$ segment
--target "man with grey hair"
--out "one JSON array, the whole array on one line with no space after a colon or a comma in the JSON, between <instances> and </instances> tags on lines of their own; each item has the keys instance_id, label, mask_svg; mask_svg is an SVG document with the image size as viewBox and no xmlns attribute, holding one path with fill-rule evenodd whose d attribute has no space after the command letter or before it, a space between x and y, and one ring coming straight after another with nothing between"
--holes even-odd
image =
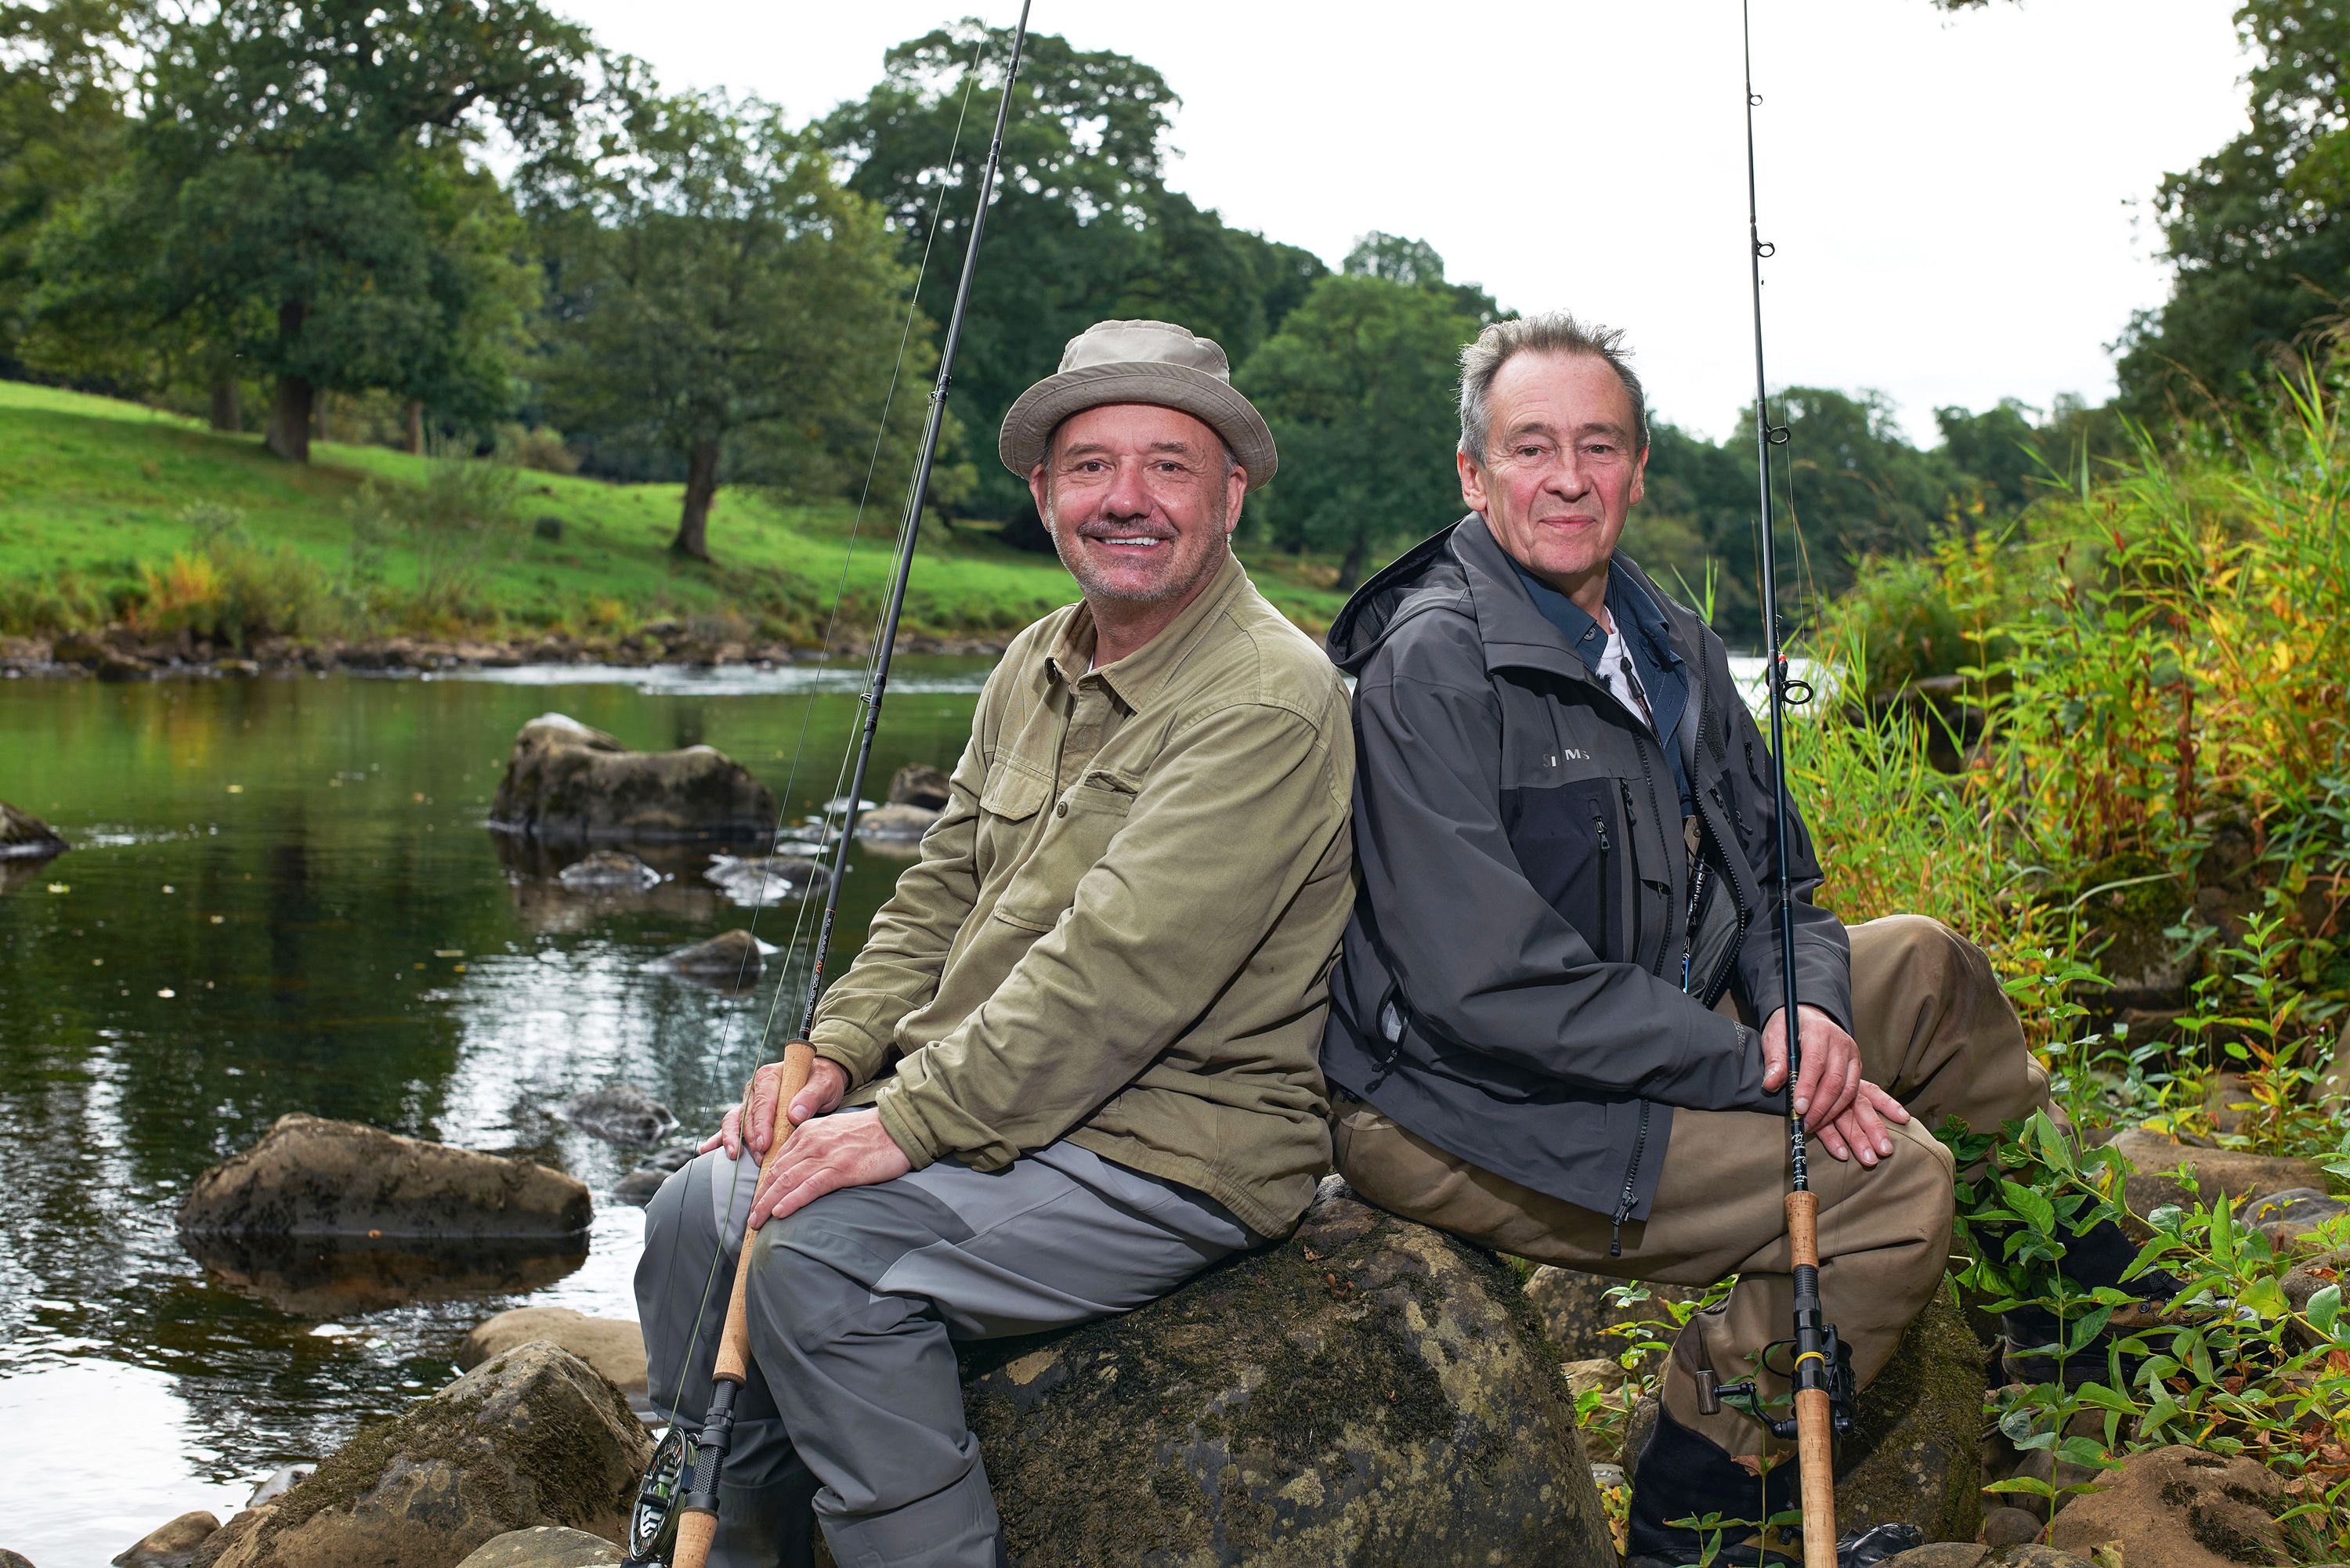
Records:
<instances>
[{"instance_id":1,"label":"man with grey hair","mask_svg":"<svg viewBox=\"0 0 2350 1568\"><path fill-rule=\"evenodd\" d=\"M1673 1346L1655 1430L1638 1460L1629 1545L1638 1568L1698 1562L1703 1543L1685 1518L1760 1521L1787 1505L1793 1466L1768 1470L1762 1428L1701 1393L1700 1372L1735 1380L1791 1328L1793 1279L1783 1220L1787 1095L1833 1159L1814 1162L1824 1294L1865 1385L1943 1281L1952 1223L1952 1158L1929 1131L1951 1117L1982 1132L2049 1106L2046 1080L1981 952L1936 921L1901 916L1847 929L1812 898L1823 877L1801 819L1788 820L1802 1077L1789 1086L1776 922L1774 765L1714 634L1617 549L1646 479L1646 405L1617 335L1557 314L1493 324L1463 352L1458 473L1470 514L1408 553L1358 590L1329 633L1333 659L1356 676L1357 903L1345 938L1321 1058L1335 1097L1336 1165L1359 1193L1382 1206L1500 1251L1569 1268L1700 1288L1737 1273L1729 1299L1692 1318ZM2084 1240L2066 1266L2095 1283L2115 1283L2135 1252L2116 1231ZM1891 1543L1886 1535L1846 1545L1847 1564L1875 1561ZM1784 1377L1756 1367L1766 1394L1784 1394Z\"/></svg>"},{"instance_id":2,"label":"man with grey hair","mask_svg":"<svg viewBox=\"0 0 2350 1568\"><path fill-rule=\"evenodd\" d=\"M985 684L944 810L816 1017L815 1073L787 1110L795 1132L764 1175L758 1168L777 1092L772 1068L650 1205L637 1287L655 1402L689 1417L707 1407L717 1328L703 1303L751 1220L746 1313L754 1360L721 1492L715 1563L725 1568L808 1562L810 1507L837 1562L866 1568L992 1568L1004 1554L987 1474L964 1418L953 1342L1061 1327L1143 1306L1217 1260L1289 1231L1327 1165L1326 1110L1315 1062L1331 958L1352 898L1347 818L1352 763L1342 682L1317 649L1259 596L1228 545L1246 495L1273 475L1275 445L1214 344L1169 322L1099 323L1005 415L998 452L1030 489L1083 596L1017 636Z\"/></svg>"}]
</instances>

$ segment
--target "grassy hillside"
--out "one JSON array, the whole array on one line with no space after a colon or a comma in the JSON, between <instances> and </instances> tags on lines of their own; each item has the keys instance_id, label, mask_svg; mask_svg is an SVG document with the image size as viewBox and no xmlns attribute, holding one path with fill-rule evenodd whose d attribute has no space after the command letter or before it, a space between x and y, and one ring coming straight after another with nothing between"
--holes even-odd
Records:
<instances>
[{"instance_id":1,"label":"grassy hillside","mask_svg":"<svg viewBox=\"0 0 2350 1568\"><path fill-rule=\"evenodd\" d=\"M161 624L172 607L172 558L199 553L191 507L227 508L241 517L246 553L267 574L330 588L354 576L352 511L366 482L421 485L428 461L378 448L317 443L308 469L270 458L255 436L228 436L136 404L19 383L0 382L0 631L43 634L124 619ZM675 527L681 486L619 484L527 471L520 474L515 535L489 551L462 597L428 604L420 593L423 569L416 548L396 538L383 555L365 610L313 611L297 631L507 634L553 628L585 634L620 632L652 619L711 620L739 635L812 640L823 628L855 520L850 505L780 506L748 490L722 491L709 526L716 566L677 561L664 548ZM983 525L925 529L908 603L908 627L934 635L1000 635L1074 597L1074 586L1055 561L999 546ZM887 585L896 497L868 507L846 575L854 620L877 607ZM1336 612L1343 597L1309 583L1287 559L1251 565L1261 587L1295 620L1317 630ZM561 538L544 539L527 525L544 516L560 520Z\"/></svg>"}]
</instances>

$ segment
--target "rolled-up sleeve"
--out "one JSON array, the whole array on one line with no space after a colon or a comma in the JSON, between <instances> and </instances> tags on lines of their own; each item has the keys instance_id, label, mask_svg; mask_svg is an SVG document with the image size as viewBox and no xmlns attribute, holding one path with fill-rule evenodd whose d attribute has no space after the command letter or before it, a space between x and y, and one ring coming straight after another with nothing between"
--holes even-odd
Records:
<instances>
[{"instance_id":1,"label":"rolled-up sleeve","mask_svg":"<svg viewBox=\"0 0 2350 1568\"><path fill-rule=\"evenodd\" d=\"M1172 735L1104 852L1084 874L1058 922L1032 944L993 994L951 1033L908 1054L874 1101L886 1127L917 1167L951 1155L988 1171L1064 1136L1125 1087L1201 1016L1248 963L1274 922L1347 829L1347 787L1330 749L1346 742L1336 693L1328 714L1309 715L1275 703L1242 700L1191 718Z\"/></svg>"}]
</instances>

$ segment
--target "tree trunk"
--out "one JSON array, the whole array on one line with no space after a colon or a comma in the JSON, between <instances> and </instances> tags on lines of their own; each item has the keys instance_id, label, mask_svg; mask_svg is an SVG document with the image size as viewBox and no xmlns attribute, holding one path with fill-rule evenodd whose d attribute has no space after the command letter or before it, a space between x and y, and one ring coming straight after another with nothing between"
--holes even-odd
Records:
<instances>
[{"instance_id":1,"label":"tree trunk","mask_svg":"<svg viewBox=\"0 0 2350 1568\"><path fill-rule=\"evenodd\" d=\"M718 472L721 444L716 439L695 441L689 453L689 468L680 526L669 548L672 554L707 562L711 559L706 544L706 525L709 510L719 485Z\"/></svg>"},{"instance_id":2,"label":"tree trunk","mask_svg":"<svg viewBox=\"0 0 2350 1568\"><path fill-rule=\"evenodd\" d=\"M407 403L405 411L406 450L411 455L422 456L425 452L423 406L420 400L411 400Z\"/></svg>"},{"instance_id":3,"label":"tree trunk","mask_svg":"<svg viewBox=\"0 0 2350 1568\"><path fill-rule=\"evenodd\" d=\"M309 461L312 422L317 396L316 388L305 379L288 375L277 380L273 410L265 439L265 450L286 461L306 463Z\"/></svg>"},{"instance_id":4,"label":"tree trunk","mask_svg":"<svg viewBox=\"0 0 2350 1568\"><path fill-rule=\"evenodd\" d=\"M241 413L237 384L233 377L224 373L212 377L210 391L210 429L235 434L241 431Z\"/></svg>"},{"instance_id":5,"label":"tree trunk","mask_svg":"<svg viewBox=\"0 0 2350 1568\"><path fill-rule=\"evenodd\" d=\"M1358 532L1351 538L1340 566L1335 589L1341 593L1351 593L1360 583L1367 557L1367 541Z\"/></svg>"}]
</instances>

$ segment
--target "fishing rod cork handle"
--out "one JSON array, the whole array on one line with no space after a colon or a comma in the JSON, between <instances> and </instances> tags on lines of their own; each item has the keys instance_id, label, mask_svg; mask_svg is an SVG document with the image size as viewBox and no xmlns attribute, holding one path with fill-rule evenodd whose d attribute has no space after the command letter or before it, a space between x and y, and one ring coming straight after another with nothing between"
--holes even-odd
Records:
<instances>
[{"instance_id":1,"label":"fishing rod cork handle","mask_svg":"<svg viewBox=\"0 0 2350 1568\"><path fill-rule=\"evenodd\" d=\"M1800 1498L1804 1524L1803 1535L1804 1568L1837 1568L1833 1447L1834 1412L1830 1390L1835 1374L1835 1350L1823 1332L1818 1289L1817 1196L1806 1189L1786 1194L1785 1213L1794 1282L1796 1333L1793 1384Z\"/></svg>"},{"instance_id":2,"label":"fishing rod cork handle","mask_svg":"<svg viewBox=\"0 0 2350 1568\"><path fill-rule=\"evenodd\" d=\"M671 1568L706 1568L716 1534L719 1480L732 1443L734 1396L747 1379L751 1358L748 1338L746 1293L753 1232L746 1219L743 1245L737 1259L712 1371L712 1403L698 1438L694 1476L678 1507L675 1547L671 1559ZM815 1056L811 1044L802 1039L787 1045L783 1056L766 1151L761 1161L762 1175L775 1160L793 1133L788 1108L811 1076Z\"/></svg>"},{"instance_id":3,"label":"fishing rod cork handle","mask_svg":"<svg viewBox=\"0 0 2350 1568\"><path fill-rule=\"evenodd\" d=\"M741 1254L738 1259L712 1374L713 1379L740 1385L747 1379L751 1360L748 1340L746 1293L749 1272L747 1264L754 1232L746 1222ZM789 1119L789 1107L811 1077L815 1057L812 1044L803 1040L790 1043L784 1052L766 1151L761 1161L762 1175L778 1157L795 1129Z\"/></svg>"}]
</instances>

